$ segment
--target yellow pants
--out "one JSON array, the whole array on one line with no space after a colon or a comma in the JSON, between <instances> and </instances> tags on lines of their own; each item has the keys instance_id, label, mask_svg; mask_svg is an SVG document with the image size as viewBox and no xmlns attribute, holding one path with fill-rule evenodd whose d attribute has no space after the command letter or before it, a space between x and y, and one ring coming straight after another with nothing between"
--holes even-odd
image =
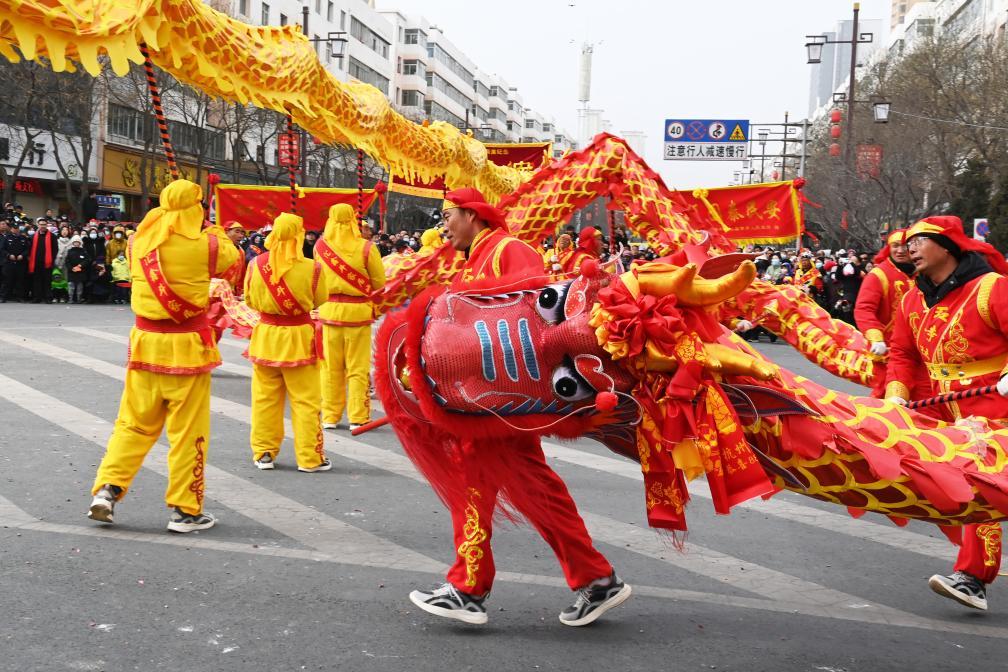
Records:
<instances>
[{"instance_id":1,"label":"yellow pants","mask_svg":"<svg viewBox=\"0 0 1008 672\"><path fill-rule=\"evenodd\" d=\"M276 458L284 437L284 415L285 397L289 399L291 410L291 421L293 429L295 458L299 466L306 468L318 467L325 459L320 414L319 368L317 364L289 368L264 366L254 363L252 379L252 409L250 441L254 460L267 453Z\"/></svg>"},{"instance_id":2,"label":"yellow pants","mask_svg":"<svg viewBox=\"0 0 1008 672\"><path fill-rule=\"evenodd\" d=\"M324 423L338 424L346 407L349 424L366 424L370 419L369 379L371 360L371 326L341 327L323 325L324 359L322 370L322 414Z\"/></svg>"},{"instance_id":3,"label":"yellow pants","mask_svg":"<svg viewBox=\"0 0 1008 672\"><path fill-rule=\"evenodd\" d=\"M169 473L165 501L169 507L177 507L188 514L200 514L203 508L204 476L209 440L210 418L210 372L193 375L172 375L128 369L117 419L94 483L92 495L106 484L118 485L125 492L140 469L147 454L165 429L169 444L168 461Z\"/></svg>"}]
</instances>

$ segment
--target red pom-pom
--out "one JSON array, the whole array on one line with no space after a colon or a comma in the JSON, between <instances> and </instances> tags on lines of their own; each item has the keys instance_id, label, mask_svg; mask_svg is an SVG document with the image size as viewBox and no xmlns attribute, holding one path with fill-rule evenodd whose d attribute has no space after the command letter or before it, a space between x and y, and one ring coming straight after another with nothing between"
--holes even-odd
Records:
<instances>
[{"instance_id":1,"label":"red pom-pom","mask_svg":"<svg viewBox=\"0 0 1008 672\"><path fill-rule=\"evenodd\" d=\"M617 406L618 400L616 394L609 392L599 392L595 398L595 405L598 410L605 412L613 410Z\"/></svg>"},{"instance_id":2,"label":"red pom-pom","mask_svg":"<svg viewBox=\"0 0 1008 672\"><path fill-rule=\"evenodd\" d=\"M377 193L382 194L386 193L388 189L387 185L382 181L378 181L375 186L374 189Z\"/></svg>"},{"instance_id":3,"label":"red pom-pom","mask_svg":"<svg viewBox=\"0 0 1008 672\"><path fill-rule=\"evenodd\" d=\"M587 279L592 279L598 276L600 272L600 265L597 259L592 258L590 259L585 259L580 266L580 274Z\"/></svg>"},{"instance_id":4,"label":"red pom-pom","mask_svg":"<svg viewBox=\"0 0 1008 672\"><path fill-rule=\"evenodd\" d=\"M799 177L793 181L793 184L796 189L801 189L806 185L806 181L803 177Z\"/></svg>"},{"instance_id":5,"label":"red pom-pom","mask_svg":"<svg viewBox=\"0 0 1008 672\"><path fill-rule=\"evenodd\" d=\"M207 181L208 185L213 186L220 183L222 179L220 175L215 173L209 173L207 177Z\"/></svg>"}]
</instances>

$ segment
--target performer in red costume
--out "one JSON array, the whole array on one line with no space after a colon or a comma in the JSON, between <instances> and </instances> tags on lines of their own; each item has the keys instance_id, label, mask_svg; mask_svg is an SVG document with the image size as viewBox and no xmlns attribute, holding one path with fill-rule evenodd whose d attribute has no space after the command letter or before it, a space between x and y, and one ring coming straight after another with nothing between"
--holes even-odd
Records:
<instances>
[{"instance_id":1,"label":"performer in red costume","mask_svg":"<svg viewBox=\"0 0 1008 672\"><path fill-rule=\"evenodd\" d=\"M576 277L580 272L582 263L589 259L599 260L602 250L602 233L593 227L586 227L579 232L577 248L562 262L562 276L568 278Z\"/></svg>"},{"instance_id":2,"label":"performer in red costume","mask_svg":"<svg viewBox=\"0 0 1008 672\"><path fill-rule=\"evenodd\" d=\"M915 271L904 237L905 229L892 232L888 237L886 243L874 258L874 267L863 280L854 309L855 322L870 343L871 353L879 358L874 365L882 369L876 377L871 396L878 398L883 397L886 383L885 359L891 343L896 313L905 294L911 288ZM917 383L922 389L912 390L914 398L922 398L927 395L928 385L926 376Z\"/></svg>"},{"instance_id":3,"label":"performer in red costume","mask_svg":"<svg viewBox=\"0 0 1008 672\"><path fill-rule=\"evenodd\" d=\"M923 369L930 380L930 396L996 384L997 392L930 407L941 418L950 422L971 416L986 418L990 427L1003 426L1008 420L1008 321L1008 265L1001 254L990 245L965 236L959 217L929 217L914 224L905 234L911 258L917 272L916 286L904 296L895 321L886 392L887 398L903 405L911 395L904 381L913 381ZM1001 531L999 523L965 524L961 548L951 576L933 575L928 584L935 592L977 609L987 610L986 587L998 574L1001 555Z\"/></svg>"},{"instance_id":4,"label":"performer in red costume","mask_svg":"<svg viewBox=\"0 0 1008 672\"><path fill-rule=\"evenodd\" d=\"M495 569L491 545L492 521L500 495L534 526L557 555L569 586L578 593L574 603L559 614L562 623L573 626L585 626L630 597L631 588L617 577L609 562L596 550L564 483L546 463L538 436L530 435L513 441L467 440L458 441L458 476L464 487L464 496L447 500L452 516L456 558L448 573L446 583L430 591L415 590L410 595L411 601L426 612L476 625L488 622L484 602L493 584ZM502 289L544 280L543 260L535 249L507 234L503 214L487 203L478 189L466 188L448 192L444 206L444 222L448 243L465 254L468 261L452 283L451 291L458 292L474 287ZM511 344L511 336L500 340ZM502 374L509 361L505 358Z\"/></svg>"}]
</instances>

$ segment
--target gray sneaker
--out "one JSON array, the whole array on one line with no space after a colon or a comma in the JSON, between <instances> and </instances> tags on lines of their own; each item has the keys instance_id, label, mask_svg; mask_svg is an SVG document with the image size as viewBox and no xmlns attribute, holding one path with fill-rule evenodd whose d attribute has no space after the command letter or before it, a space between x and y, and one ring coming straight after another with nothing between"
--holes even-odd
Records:
<instances>
[{"instance_id":1,"label":"gray sneaker","mask_svg":"<svg viewBox=\"0 0 1008 672\"><path fill-rule=\"evenodd\" d=\"M87 516L88 518L99 522L110 524L114 524L114 518L113 513L116 502L122 492L122 488L110 484L106 484L100 488L93 498Z\"/></svg>"},{"instance_id":2,"label":"gray sneaker","mask_svg":"<svg viewBox=\"0 0 1008 672\"><path fill-rule=\"evenodd\" d=\"M929 587L937 594L954 600L966 606L981 610L988 610L985 588L985 584L976 577L966 572L957 571L948 576L934 574L928 581Z\"/></svg>"},{"instance_id":3,"label":"gray sneaker","mask_svg":"<svg viewBox=\"0 0 1008 672\"><path fill-rule=\"evenodd\" d=\"M173 509L167 528L170 531L181 533L186 533L199 530L208 529L214 526L216 521L213 515L207 513L193 514L187 514L177 507Z\"/></svg>"},{"instance_id":4,"label":"gray sneaker","mask_svg":"<svg viewBox=\"0 0 1008 672\"><path fill-rule=\"evenodd\" d=\"M257 459L254 460L254 465L260 470L272 470L276 467L272 456L270 453L265 453Z\"/></svg>"},{"instance_id":5,"label":"gray sneaker","mask_svg":"<svg viewBox=\"0 0 1008 672\"><path fill-rule=\"evenodd\" d=\"M562 611L559 617L562 624L575 627L587 625L595 621L607 611L620 605L630 597L632 592L630 585L623 583L615 573L607 577L594 581L587 586L577 591L577 596L574 603Z\"/></svg>"},{"instance_id":6,"label":"gray sneaker","mask_svg":"<svg viewBox=\"0 0 1008 672\"><path fill-rule=\"evenodd\" d=\"M429 591L414 590L409 594L409 598L416 606L429 613L446 618L458 620L466 623L479 625L487 623L488 617L483 603L486 597L479 598L457 590L451 583L445 583Z\"/></svg>"}]
</instances>

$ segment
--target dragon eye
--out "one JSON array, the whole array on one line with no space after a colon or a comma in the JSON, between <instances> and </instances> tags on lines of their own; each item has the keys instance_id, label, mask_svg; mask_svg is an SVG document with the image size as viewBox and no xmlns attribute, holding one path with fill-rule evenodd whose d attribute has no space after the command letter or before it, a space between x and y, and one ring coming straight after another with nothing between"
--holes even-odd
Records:
<instances>
[{"instance_id":1,"label":"dragon eye","mask_svg":"<svg viewBox=\"0 0 1008 672\"><path fill-rule=\"evenodd\" d=\"M557 367L553 372L551 381L553 390L557 397L566 401L578 401L593 396L596 392L588 382L576 372L573 366L566 363Z\"/></svg>"},{"instance_id":2,"label":"dragon eye","mask_svg":"<svg viewBox=\"0 0 1008 672\"><path fill-rule=\"evenodd\" d=\"M537 310L540 316L546 321L552 324L557 324L565 320L564 309L564 304L570 283L561 283L557 284L549 285L541 290L537 302Z\"/></svg>"}]
</instances>

